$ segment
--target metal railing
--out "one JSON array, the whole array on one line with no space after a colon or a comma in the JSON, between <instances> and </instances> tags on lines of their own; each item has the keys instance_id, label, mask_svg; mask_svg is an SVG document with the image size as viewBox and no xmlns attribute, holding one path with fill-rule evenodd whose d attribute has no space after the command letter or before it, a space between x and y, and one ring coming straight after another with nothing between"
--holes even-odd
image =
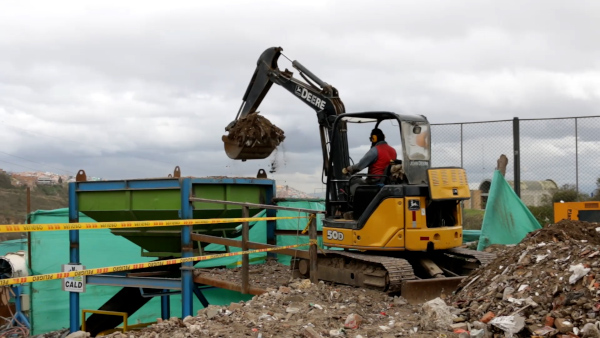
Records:
<instances>
[{"instance_id":1,"label":"metal railing","mask_svg":"<svg viewBox=\"0 0 600 338\"><path fill-rule=\"evenodd\" d=\"M308 253L293 249L287 249L279 250L280 254L289 255L307 259L309 260L309 278L311 282L316 284L318 282L317 255L317 226L316 219L317 214L322 214L324 211L310 209L297 208L263 204L217 200L189 197L190 202L199 202L238 206L242 206L242 217L246 218L250 217L248 208L252 207L270 210L282 210L302 212L310 214L309 221L307 227L310 243ZM258 243L249 241L249 222L242 222L242 240L240 241L222 238L208 235L192 234L192 239L201 242L219 244L227 246L231 246L240 247L244 252L251 248L256 249L273 248L277 246L273 245ZM246 294L250 293L251 286L249 280L249 258L247 254L242 255L241 277L241 285L240 289L241 293Z\"/></svg>"}]
</instances>

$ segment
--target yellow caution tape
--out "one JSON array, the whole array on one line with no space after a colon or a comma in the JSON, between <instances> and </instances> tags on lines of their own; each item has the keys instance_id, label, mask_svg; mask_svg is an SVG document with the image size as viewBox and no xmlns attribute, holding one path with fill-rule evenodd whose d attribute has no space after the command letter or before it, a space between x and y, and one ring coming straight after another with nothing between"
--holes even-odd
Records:
<instances>
[{"instance_id":1,"label":"yellow caution tape","mask_svg":"<svg viewBox=\"0 0 600 338\"><path fill-rule=\"evenodd\" d=\"M302 234L306 234L309 229L311 222L315 217L315 214L310 214L309 217L309 219L306 226L302 232L300 233Z\"/></svg>"},{"instance_id":2,"label":"yellow caution tape","mask_svg":"<svg viewBox=\"0 0 600 338\"><path fill-rule=\"evenodd\" d=\"M180 264L186 262L190 262L201 261L225 257L265 252L275 251L311 245L318 245L316 240L310 239L309 243L284 246L273 248L268 248L251 250L228 253L173 259L156 261L143 263L131 264L108 267L90 269L75 271L55 273L32 276L6 279L0 279L0 286L4 286L34 282L62 279L70 277L84 276L126 271L146 268Z\"/></svg>"},{"instance_id":3,"label":"yellow caution tape","mask_svg":"<svg viewBox=\"0 0 600 338\"><path fill-rule=\"evenodd\" d=\"M305 216L300 217L265 217L243 218L198 219L172 220L144 221L110 222L67 223L39 224L24 224L0 225L0 233L19 232L53 231L60 230L79 230L102 229L108 228L112 229L119 228L161 227L166 226L179 226L192 225L211 224L234 223L277 220L284 219L291 219L308 218Z\"/></svg>"}]
</instances>

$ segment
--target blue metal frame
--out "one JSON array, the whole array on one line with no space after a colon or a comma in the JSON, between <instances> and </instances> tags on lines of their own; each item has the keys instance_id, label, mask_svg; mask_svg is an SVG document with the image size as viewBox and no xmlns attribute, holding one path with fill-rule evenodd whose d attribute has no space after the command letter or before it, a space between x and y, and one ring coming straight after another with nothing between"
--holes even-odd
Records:
<instances>
[{"instance_id":1,"label":"blue metal frame","mask_svg":"<svg viewBox=\"0 0 600 338\"><path fill-rule=\"evenodd\" d=\"M69 182L69 222L74 223L79 222L79 209L77 192L92 191L112 191L130 189L136 190L151 189L181 189L181 208L179 215L181 219L193 219L193 204L188 200L192 195L192 188L194 184L226 184L267 186L272 188L266 190L266 204L271 204L276 192L275 180L265 179L231 178L186 178L142 179L107 181ZM181 290L182 298L182 318L193 314L193 295L195 294L204 307L210 305L200 289L195 285L193 279L194 262L186 262L181 265L181 279L173 279L146 277L126 277L115 275L97 275L87 276L86 280L88 284L108 285L128 287L135 286L149 288L163 289L166 293L170 290ZM71 292L69 296L70 304L70 332L77 332L80 327L80 310L79 293ZM193 257L192 226L183 226L181 233L182 257ZM70 250L70 263L80 264L79 237L79 230L69 230ZM161 296L161 317L167 320L170 316L170 297L166 296ZM267 240L275 242L275 235L276 221L267 221ZM276 217L276 211L267 209L267 215Z\"/></svg>"},{"instance_id":2,"label":"blue metal frame","mask_svg":"<svg viewBox=\"0 0 600 338\"><path fill-rule=\"evenodd\" d=\"M276 237L275 233L277 220L270 220L266 222L267 232L267 244L276 245ZM268 189L266 192L266 199L265 204L273 204L273 200L276 194L276 186L273 180L273 185L272 189ZM277 216L277 210L267 209L266 214L267 217L273 217ZM274 252L268 252L266 256L275 258L278 255Z\"/></svg>"},{"instance_id":3,"label":"blue metal frame","mask_svg":"<svg viewBox=\"0 0 600 338\"><path fill-rule=\"evenodd\" d=\"M184 318L193 314L193 299L192 295L193 291L193 262L183 262L181 268L182 306L182 317ZM192 204L189 200L192 188L192 179L188 178L181 179L181 208L180 219L193 219L193 209ZM182 258L193 257L193 245L191 239L191 235L193 226L182 226L181 230Z\"/></svg>"},{"instance_id":4,"label":"blue metal frame","mask_svg":"<svg viewBox=\"0 0 600 338\"><path fill-rule=\"evenodd\" d=\"M79 293L73 292L69 292L70 316L70 333L78 331L80 327L79 310L80 304ZM76 183L69 183L69 189L68 193L69 197L69 223L79 223L79 208L76 192ZM69 230L69 238L70 264L79 264L80 259L79 242L79 230Z\"/></svg>"},{"instance_id":5,"label":"blue metal frame","mask_svg":"<svg viewBox=\"0 0 600 338\"><path fill-rule=\"evenodd\" d=\"M128 277L116 275L91 275L86 278L86 284L91 284L109 286L134 287L144 288L159 289L181 290L181 282L179 278L167 278L145 277Z\"/></svg>"},{"instance_id":6,"label":"blue metal frame","mask_svg":"<svg viewBox=\"0 0 600 338\"><path fill-rule=\"evenodd\" d=\"M23 314L21 300L22 288L22 284L17 284L19 285L12 286L15 296L14 295L15 301L15 307L16 313L11 321L11 325L16 326L18 325L25 326L29 329L31 329L31 326L27 317Z\"/></svg>"}]
</instances>

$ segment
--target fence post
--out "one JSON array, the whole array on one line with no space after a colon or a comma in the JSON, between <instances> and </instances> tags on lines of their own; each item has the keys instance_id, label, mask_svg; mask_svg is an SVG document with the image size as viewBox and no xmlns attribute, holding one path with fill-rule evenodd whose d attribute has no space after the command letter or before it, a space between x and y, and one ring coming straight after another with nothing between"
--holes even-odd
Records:
<instances>
[{"instance_id":1,"label":"fence post","mask_svg":"<svg viewBox=\"0 0 600 338\"><path fill-rule=\"evenodd\" d=\"M242 254L242 279L241 294L249 294L249 254ZM249 226L249 222L246 221L242 223L242 251L247 251L248 249ZM242 211L242 218L249 218L249 206L243 206Z\"/></svg>"},{"instance_id":2,"label":"fence post","mask_svg":"<svg viewBox=\"0 0 600 338\"><path fill-rule=\"evenodd\" d=\"M578 154L578 121L577 117L574 118L575 124L575 153L576 159L575 157L576 177L576 185L577 197L577 201L579 201L579 175Z\"/></svg>"},{"instance_id":3,"label":"fence post","mask_svg":"<svg viewBox=\"0 0 600 338\"><path fill-rule=\"evenodd\" d=\"M517 196L521 197L520 188L521 179L520 176L520 131L519 118L514 116L513 123L513 147L514 153L513 151L514 161L514 190Z\"/></svg>"},{"instance_id":4,"label":"fence post","mask_svg":"<svg viewBox=\"0 0 600 338\"><path fill-rule=\"evenodd\" d=\"M461 123L460 126L460 148L461 164L461 168L464 168L464 160L463 143L463 123Z\"/></svg>"},{"instance_id":5,"label":"fence post","mask_svg":"<svg viewBox=\"0 0 600 338\"><path fill-rule=\"evenodd\" d=\"M313 243L309 246L310 268L310 281L315 284L319 283L318 282L318 278L317 257L317 243L316 245L317 237L317 226L316 219L317 215L313 213L310 215L309 232L309 238Z\"/></svg>"}]
</instances>

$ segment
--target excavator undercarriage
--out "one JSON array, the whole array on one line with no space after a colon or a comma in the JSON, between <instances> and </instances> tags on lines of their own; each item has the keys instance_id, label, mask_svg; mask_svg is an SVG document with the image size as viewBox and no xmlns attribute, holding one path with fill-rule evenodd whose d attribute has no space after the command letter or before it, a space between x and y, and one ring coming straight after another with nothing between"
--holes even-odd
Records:
<instances>
[{"instance_id":1,"label":"excavator undercarriage","mask_svg":"<svg viewBox=\"0 0 600 338\"><path fill-rule=\"evenodd\" d=\"M383 255L379 252L355 252L336 250L326 250L321 252L318 257L318 279L341 284L378 290L392 294L400 294L411 304L421 303L444 294L448 295L454 291L463 278L479 267L487 265L497 257L493 254L461 248L452 249L430 253L410 253L390 255ZM309 278L309 260L299 259L293 262L293 269L297 269L302 277Z\"/></svg>"}]
</instances>

